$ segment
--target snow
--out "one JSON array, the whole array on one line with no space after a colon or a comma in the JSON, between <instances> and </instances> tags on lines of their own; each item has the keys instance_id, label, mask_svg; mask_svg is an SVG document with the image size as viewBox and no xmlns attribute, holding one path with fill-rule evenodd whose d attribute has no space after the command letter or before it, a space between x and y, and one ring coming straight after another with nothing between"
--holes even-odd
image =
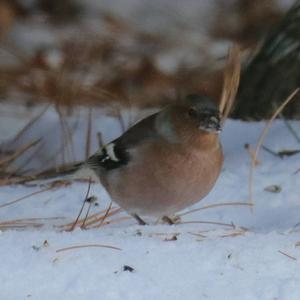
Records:
<instances>
[{"instance_id":1,"label":"snow","mask_svg":"<svg viewBox=\"0 0 300 300\"><path fill-rule=\"evenodd\" d=\"M70 185L57 187L32 196L9 206L1 207L3 204L48 187L49 181L39 181L32 185L13 185L0 187L0 253L1 257L0 280L1 284L0 299L159 299L279 299L298 300L300 296L300 246L296 246L300 239L299 223L300 219L300 171L299 154L280 159L262 150L258 156L260 163L255 169L253 191L253 212L245 205L211 207L181 216L182 224L172 225L155 224L154 220L149 220L150 226L139 226L132 218L120 219L128 216L124 211L107 218L112 224L104 223L101 227L84 230L77 228L73 232L62 231L60 225L74 222L86 195L88 183L75 181ZM224 168L214 190L201 202L185 211L219 203L232 202L247 203L250 157L244 146L247 142L252 150L266 122L249 123L230 120L226 123L222 136L225 158ZM57 123L57 112L50 107L37 123L33 124L27 133L33 140L41 135L47 138L42 152L43 158L51 156L54 147L58 144L55 135L60 134L60 128L53 125ZM35 115L41 111L42 107L31 110L18 106L18 120L12 117L9 111L15 111L16 105L11 104L1 108L1 142L9 140ZM101 131L106 143L122 132L119 120L99 109L94 109L93 117L92 151L97 149L96 132ZM300 149L300 146L282 121L277 120L273 124L263 145L275 151ZM79 107L76 112L65 117L66 124L77 122L73 135L75 154L79 159L84 156L87 109ZM97 205L91 204L90 215L107 209L110 199L100 184L92 184L90 194L97 197ZM43 223L41 227L34 228L29 226L23 229L6 229L3 222L8 220L49 217L62 217L58 219L31 220L34 224ZM151 112L123 111L126 127L135 120ZM110 246L118 248L90 247L60 251L56 250L68 247L93 244ZM281 191L277 193L267 192L265 188L272 185L281 186ZM300 121L290 122L296 131L300 132ZM132 267L133 271L125 270L124 266ZM87 205L82 215L86 215Z\"/></svg>"},{"instance_id":2,"label":"snow","mask_svg":"<svg viewBox=\"0 0 300 300\"><path fill-rule=\"evenodd\" d=\"M299 299L299 262L290 259L279 253L278 250L286 250L295 255L300 251L291 250L297 236L281 235L270 233L262 235L250 233L243 237L229 238L213 238L200 242L186 234L174 242L165 242L158 239L145 236L135 236L136 225L128 229L120 229L113 231L62 233L46 232L42 233L32 232L17 235L13 232L2 233L1 239L6 241L1 248L4 254L1 272L1 289L2 299L163 299ZM56 253L54 249L70 244L101 242L102 243L114 244L122 249L122 251L96 248L76 250L64 253ZM33 250L32 245L40 246L46 238L50 245L40 250ZM122 271L124 264L134 268L134 272Z\"/></svg>"},{"instance_id":3,"label":"snow","mask_svg":"<svg viewBox=\"0 0 300 300\"><path fill-rule=\"evenodd\" d=\"M156 223L148 219L149 226L140 226L123 211L108 217L99 228L81 229L77 226L72 232L68 231L78 215L88 189L88 183L76 181L49 189L50 180L32 182L25 185L0 186L0 300L27 299L64 299L68 300L95 299L115 300L122 299L157 299L164 300L233 299L300 300L300 154L281 159L261 150L258 158L260 162L254 173L253 196L254 206L252 210L246 205L249 197L249 175L251 160L244 146L248 143L253 150L266 122L250 123L228 120L221 137L225 155L225 163L220 177L212 192L198 204L180 213L182 223L171 226ZM106 14L116 16L118 21L128 25L128 33L118 42L122 47L129 48L134 44L134 32L160 33L171 45L152 56L160 70L172 74L180 63L193 66L204 61L211 61L210 65L216 64L215 58L225 57L229 48L228 41L211 40L209 33L216 17L214 13L220 0L186 1L130 1L86 0L86 16L78 26L67 25L57 29L40 17L29 22L25 20L16 22L0 50L0 62L3 67L17 64L14 54L4 49L14 47L27 57L34 54L37 49L45 49L47 62L54 69L60 65L62 57L58 46L71 36L89 40L93 34L99 37L111 34L101 19ZM11 101L9 104L0 101L0 141L7 149L16 148L41 138L41 142L16 161L15 167L21 166L34 154L27 171L47 169L61 164L84 159L89 110L80 106L71 111L62 111L64 126L54 107L39 106L27 107ZM98 148L97 133L101 132L103 141L107 143L122 133L123 129L153 111L127 110L92 108L91 153ZM273 124L263 145L275 151L300 149L300 146L282 121L277 120ZM89 216L96 213L103 216L110 203L109 196L99 183L91 185L90 195L97 197L96 203L91 204ZM13 139L28 122L45 111L17 140ZM295 0L275 0L286 11ZM70 135L63 155L56 155L66 141L66 128ZM296 132L300 132L300 121L292 121L292 125ZM265 189L271 186L279 186L279 192L270 192ZM32 195L11 205L4 205L27 195ZM216 204L236 203L240 205L212 206ZM88 205L85 205L81 218L87 214ZM94 82L93 74L89 74L87 81ZM82 248L67 249L67 247L86 246ZM13 95L15 100L25 95ZM194 209L199 209L191 213L186 213ZM90 34L82 36L87 30ZM115 117L120 113L122 118Z\"/></svg>"}]
</instances>

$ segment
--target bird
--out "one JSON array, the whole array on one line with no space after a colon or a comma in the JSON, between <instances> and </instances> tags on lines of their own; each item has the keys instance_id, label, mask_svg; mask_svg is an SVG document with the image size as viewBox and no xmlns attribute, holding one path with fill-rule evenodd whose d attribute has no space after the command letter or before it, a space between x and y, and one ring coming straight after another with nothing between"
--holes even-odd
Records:
<instances>
[{"instance_id":1,"label":"bird","mask_svg":"<svg viewBox=\"0 0 300 300\"><path fill-rule=\"evenodd\" d=\"M183 100L167 106L161 110L141 120L126 131L119 137L102 147L85 161L82 166L91 169L96 175L114 202L130 214L142 225L147 224L142 217L154 217L163 219L172 224L172 215L196 203L202 199L212 190L221 171L224 158L219 136L221 129L221 115L217 106L211 99L204 95L193 94L186 96Z\"/></svg>"}]
</instances>

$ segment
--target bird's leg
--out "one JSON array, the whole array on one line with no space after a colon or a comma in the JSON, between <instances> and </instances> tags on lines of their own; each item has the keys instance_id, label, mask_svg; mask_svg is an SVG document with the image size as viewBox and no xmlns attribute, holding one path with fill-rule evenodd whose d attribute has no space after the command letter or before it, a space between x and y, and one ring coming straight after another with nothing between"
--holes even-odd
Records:
<instances>
[{"instance_id":1,"label":"bird's leg","mask_svg":"<svg viewBox=\"0 0 300 300\"><path fill-rule=\"evenodd\" d=\"M139 225L147 225L147 224L140 216L136 214L132 214L132 218L133 216L137 221Z\"/></svg>"},{"instance_id":2,"label":"bird's leg","mask_svg":"<svg viewBox=\"0 0 300 300\"><path fill-rule=\"evenodd\" d=\"M175 216L175 217L172 218L167 216L163 216L162 219L163 222L170 225L173 225L179 222L180 222L180 217Z\"/></svg>"},{"instance_id":3,"label":"bird's leg","mask_svg":"<svg viewBox=\"0 0 300 300\"><path fill-rule=\"evenodd\" d=\"M170 225L174 225L175 223L171 218L167 216L163 216L162 219L163 222Z\"/></svg>"}]
</instances>

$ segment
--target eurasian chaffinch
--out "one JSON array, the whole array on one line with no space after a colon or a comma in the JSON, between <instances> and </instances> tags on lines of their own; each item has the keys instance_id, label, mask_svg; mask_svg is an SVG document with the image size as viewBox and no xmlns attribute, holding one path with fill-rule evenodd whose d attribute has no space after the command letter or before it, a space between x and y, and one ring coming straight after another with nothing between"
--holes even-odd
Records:
<instances>
[{"instance_id":1,"label":"eurasian chaffinch","mask_svg":"<svg viewBox=\"0 0 300 300\"><path fill-rule=\"evenodd\" d=\"M153 216L171 220L167 217L199 201L208 194L213 187L220 173L223 161L223 154L218 135L221 129L220 114L218 108L211 100L204 96L190 95L180 104L171 105L160 111L142 120L129 129L125 133L102 148L89 158L84 165L94 171L114 201L138 220L140 224L145 224L140 216Z\"/></svg>"}]
</instances>

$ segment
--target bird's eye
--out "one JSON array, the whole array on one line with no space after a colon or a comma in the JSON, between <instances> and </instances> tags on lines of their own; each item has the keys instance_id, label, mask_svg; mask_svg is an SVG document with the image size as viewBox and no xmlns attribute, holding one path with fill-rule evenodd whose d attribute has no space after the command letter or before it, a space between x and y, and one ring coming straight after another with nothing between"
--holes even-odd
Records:
<instances>
[{"instance_id":1,"label":"bird's eye","mask_svg":"<svg viewBox=\"0 0 300 300\"><path fill-rule=\"evenodd\" d=\"M188 113L189 117L193 118L197 118L197 114L198 115L196 110L194 108L190 108L188 111Z\"/></svg>"}]
</instances>

